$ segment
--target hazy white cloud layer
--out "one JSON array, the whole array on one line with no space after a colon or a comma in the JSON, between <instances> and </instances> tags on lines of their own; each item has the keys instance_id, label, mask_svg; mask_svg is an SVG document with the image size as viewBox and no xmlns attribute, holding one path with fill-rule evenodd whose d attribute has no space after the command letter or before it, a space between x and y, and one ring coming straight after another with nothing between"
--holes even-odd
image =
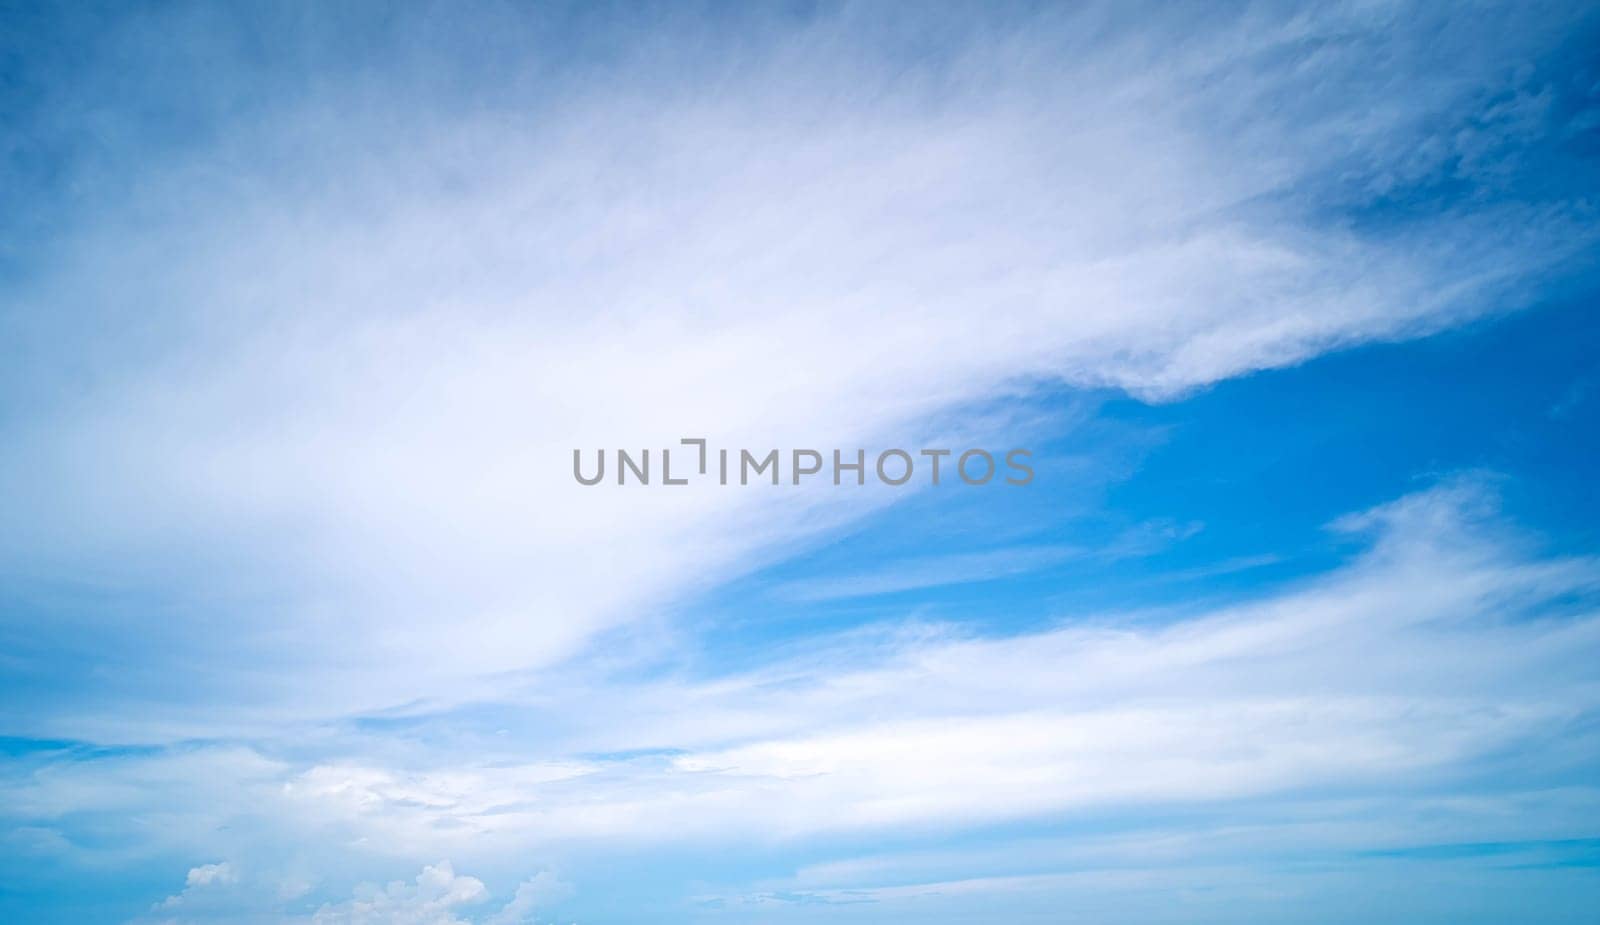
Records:
<instances>
[{"instance_id":1,"label":"hazy white cloud layer","mask_svg":"<svg viewBox=\"0 0 1600 925\"><path fill-rule=\"evenodd\" d=\"M1024 836L999 858L993 849L841 859L800 870L773 891L886 903L919 895L914 885L970 880L998 867L1004 878L954 889L1011 889L1018 868L1047 869L1067 881L1124 869L1188 878L1210 864L1238 864L1240 852L1384 852L1440 842L1560 844L1587 837L1600 789L1572 784L1569 771L1600 759L1594 663L1600 652L1600 561L1540 556L1501 522L1482 483L1461 480L1340 522L1371 546L1348 565L1264 599L1186 614L1131 614L1000 638L971 637L948 625L821 641L816 655L744 675L642 686L595 678L517 705L521 714L583 717L568 733L507 738L476 729L468 714L421 718L400 738L347 731L336 740L186 747L134 755L62 756L4 784L6 816L40 843L66 814L104 818L114 831L131 816L161 822L138 849L272 857L257 887L294 876L271 846L315 868L320 853L403 860L435 851L516 877L515 859L674 844L680 852L877 839L1037 820L1076 820L1083 833L1066 840ZM414 921L358 917L390 903L442 922L484 886L434 873L418 880L426 896L397 885L318 912L316 921ZM193 869L186 892L158 911L169 912L224 884L240 890L239 863ZM1178 829L1139 820L1154 809L1187 821ZM710 897L720 903L766 902L756 893ZM253 908L294 910L281 900Z\"/></svg>"},{"instance_id":2,"label":"hazy white cloud layer","mask_svg":"<svg viewBox=\"0 0 1600 925\"><path fill-rule=\"evenodd\" d=\"M1531 878L1572 876L1600 797L1579 771L1600 765L1600 561L1542 548L1499 515L1489 477L1446 477L1330 527L1348 555L1309 577L1170 607L980 627L951 609L799 634L745 659L720 661L691 609L719 588L877 516L918 489L581 487L571 478L572 449L664 448L687 436L750 449L1024 445L1077 426L1100 391L1155 404L1357 344L1415 338L1520 307L1594 250L1593 200L1520 188L1528 156L1588 126L1534 66L1593 18L1586 9L1353 3L1225 9L824 6L807 12L726 11L738 27L674 11L585 12L406 4L353 30L354 5L275 7L244 18L181 3L84 23L90 49L11 82L39 98L2 115L0 270L0 733L30 740L0 761L0 847L53 877L169 865L139 921L495 925L557 921L568 896L695 896L693 914L733 921L877 920L1045 920L1067 898L1096 921L1225 921L1162 902L1315 902L1350 890L1322 861L1443 844L1512 844ZM1034 576L1070 562L1111 563L1198 535L1204 525L1158 510L1104 549L1028 535L778 576L764 602L819 611L901 593ZM1189 570L1189 579L1291 559L1275 547ZM1476 895L1419 867L1394 889ZM646 853L734 859L720 866L627 866ZM747 875L740 862L785 851L786 876ZM1305 864L1268 883L1259 858Z\"/></svg>"},{"instance_id":3,"label":"hazy white cloud layer","mask_svg":"<svg viewBox=\"0 0 1600 925\"><path fill-rule=\"evenodd\" d=\"M366 57L313 79L260 80L238 37L199 10L156 13L105 40L115 60L147 64L141 29L188 35L167 67L223 69L187 92L194 131L168 139L106 113L104 150L75 167L94 200L64 199L27 246L39 268L12 290L4 323L22 358L7 374L0 462L0 564L30 606L51 610L57 630L28 640L81 685L45 709L6 710L12 728L33 734L161 738L484 693L483 677L546 666L819 530L864 515L888 498L837 492L583 489L568 474L572 447L662 446L693 435L751 447L884 445L938 434L1013 442L1016 432L960 409L1048 382L1117 387L1154 399L1359 341L1410 336L1518 302L1518 282L1580 250L1592 236L1576 203L1503 205L1493 171L1554 126L1520 63L1562 37L1553 20L1488 9L1469 25L1401 5L1341 4L1290 15L1255 9L1202 18L1168 10L1134 17L1115 5L1033 13L972 11L968 24L848 7L803 21L756 20L738 39L665 15L662 41L611 23L604 71L483 32L495 78L406 41L437 28L460 40L447 8L411 9ZM31 128L49 141L99 104L106 88L89 76L66 80ZM1469 193L1381 224L1359 222L1361 208L1450 181ZM337 29L313 16L286 28L300 40ZM171 92L169 72L152 71L134 91Z\"/></svg>"}]
</instances>

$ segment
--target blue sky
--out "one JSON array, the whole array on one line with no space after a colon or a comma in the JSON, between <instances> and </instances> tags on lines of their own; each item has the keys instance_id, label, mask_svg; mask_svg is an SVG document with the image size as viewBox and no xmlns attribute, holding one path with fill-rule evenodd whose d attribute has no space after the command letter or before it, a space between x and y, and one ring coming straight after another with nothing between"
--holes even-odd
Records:
<instances>
[{"instance_id":1,"label":"blue sky","mask_svg":"<svg viewBox=\"0 0 1600 925\"><path fill-rule=\"evenodd\" d=\"M1581 4L1238 6L871 5L174 5L0 4L0 863L0 920L24 922L376 925L887 922L1590 922L1600 901L1600 361L1595 308L1600 89L1595 16ZM667 446L688 435L733 447L1030 447L1038 476L1030 486L579 486L570 475L573 448Z\"/></svg>"}]
</instances>

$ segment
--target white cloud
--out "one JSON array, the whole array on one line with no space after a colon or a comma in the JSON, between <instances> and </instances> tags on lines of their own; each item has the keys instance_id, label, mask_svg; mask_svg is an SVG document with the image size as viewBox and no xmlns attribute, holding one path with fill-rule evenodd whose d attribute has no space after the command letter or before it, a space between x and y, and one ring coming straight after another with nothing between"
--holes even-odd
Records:
<instances>
[{"instance_id":1,"label":"white cloud","mask_svg":"<svg viewBox=\"0 0 1600 925\"><path fill-rule=\"evenodd\" d=\"M1508 750L1526 749L1525 761L1562 763L1565 749L1592 750L1597 743L1558 734L1595 709L1592 662L1600 647L1600 622L1592 611L1546 612L1553 604L1600 584L1600 566L1589 560L1525 560L1484 514L1482 492L1468 482L1413 496L1343 523L1344 529L1376 529L1372 551L1345 569L1280 597L1182 618L1110 621L994 640L925 635L844 649L753 675L700 685L584 692L574 698L590 721L571 747L587 750L670 749L672 755L596 763L587 775L525 788L492 767L406 778L427 792L389 798L378 784L359 785L360 798L322 799L299 781L311 814L337 813L351 825L377 827L389 844L413 844L448 818L469 838L620 839L747 838L988 823L1071 811L1282 796L1322 787L1363 794L1406 782L1428 782ZM304 773L303 782L334 773L321 766Z\"/></svg>"},{"instance_id":2,"label":"white cloud","mask_svg":"<svg viewBox=\"0 0 1600 925\"><path fill-rule=\"evenodd\" d=\"M162 910L178 908L184 904L199 891L214 887L228 886L239 882L237 873L231 862L223 861L191 868L186 877L185 888L181 893L169 896L155 908Z\"/></svg>"},{"instance_id":3,"label":"white cloud","mask_svg":"<svg viewBox=\"0 0 1600 925\"><path fill-rule=\"evenodd\" d=\"M191 869L185 891L154 908L163 923L214 921L257 922L267 925L469 925L475 921L487 925L534 925L536 913L572 896L573 886L545 870L521 882L510 900L496 907L486 886L477 878L457 873L449 860L425 866L413 880L357 884L350 899L324 903L311 912L296 912L286 904L301 897L310 887L302 883L273 894L248 883L241 885L240 877L227 861ZM205 902L198 905L187 900L206 888Z\"/></svg>"},{"instance_id":4,"label":"white cloud","mask_svg":"<svg viewBox=\"0 0 1600 925\"><path fill-rule=\"evenodd\" d=\"M483 903L489 897L484 884L475 878L456 874L449 861L442 861L435 865L425 867L412 884L394 881L381 888L370 883L358 888L355 897L343 903L324 905L311 916L311 925L465 925L465 920L458 917L463 908Z\"/></svg>"},{"instance_id":5,"label":"white cloud","mask_svg":"<svg viewBox=\"0 0 1600 925\"><path fill-rule=\"evenodd\" d=\"M978 637L960 624L910 624L819 638L756 669L710 676L658 655L675 604L893 503L895 492L585 490L566 471L573 447L662 446L689 434L756 447L1013 443L1054 423L993 412L996 399L1107 386L1152 402L1359 343L1424 335L1526 301L1525 285L1593 247L1597 228L1582 202L1499 199L1524 147L1563 129L1551 92L1524 63L1568 39L1573 16L1479 8L1469 23L1419 5L1351 3L1286 14L1260 6L1232 16L1086 6L957 20L845 5L727 40L673 15L571 70L511 37L492 92L456 68L481 47L436 41L455 16L401 11L357 66L279 82L227 79L252 67L188 13L141 13L111 47L158 48L162 63L115 58L119 99L199 100L194 122L107 111L99 75L49 75L50 103L8 128L26 152L89 136L98 148L60 159L61 179L0 219L0 251L26 240L26 270L0 279L1 571L27 651L7 652L6 733L146 746L60 747L0 762L0 814L8 848L104 870L205 860L153 914L234 923L497 925L534 921L570 892L543 856L658 849L715 856L782 843L835 859L709 896L737 910L809 902L977 903L973 918L1005 919L994 897L1139 882L1177 891L1259 886L1236 866L1241 853L1592 837L1600 793L1573 772L1597 763L1600 562L1542 555L1499 521L1481 484L1452 482L1337 523L1369 548L1344 567L1256 599L1070 621L1008 637ZM1075 551L1058 547L947 557L791 584L795 598L815 600L971 581L1048 566ZM867 835L914 847L927 835L1062 822L1112 829L1071 839L859 855ZM1185 832L1106 819L1113 810L1208 816ZM1155 521L1116 549L1134 555L1201 527ZM666 672L618 678L620 628ZM159 84L191 50L210 80ZM145 121L185 130L122 145ZM1419 200L1372 223L1370 206ZM299 29L344 34L307 12Z\"/></svg>"},{"instance_id":6,"label":"white cloud","mask_svg":"<svg viewBox=\"0 0 1600 925\"><path fill-rule=\"evenodd\" d=\"M787 837L984 824L1071 812L1293 796L1313 788L1359 796L1405 786L1440 786L1460 770L1508 753L1533 767L1559 767L1597 749L1580 724L1598 707L1592 681L1600 640L1600 618L1582 602L1600 585L1600 565L1589 559L1530 558L1496 520L1480 486L1451 483L1341 522L1341 529L1373 530L1371 550L1336 572L1266 599L1192 614L1133 615L1002 638L969 638L950 628L927 627L904 636L847 636L807 657L719 680L641 685L594 682L519 705L527 714L583 718L557 737L466 740L480 762L383 744L384 761L347 739L342 759L300 764L259 762L258 781L238 793L271 806L292 840L356 843L377 854L502 852L534 844ZM37 827L68 808L81 812L177 799L197 769L201 752L103 765L67 764L6 794L14 816ZM219 791L177 831L214 829L242 804Z\"/></svg>"},{"instance_id":7,"label":"white cloud","mask_svg":"<svg viewBox=\"0 0 1600 925\"><path fill-rule=\"evenodd\" d=\"M238 881L237 873L229 862L224 861L193 868L187 873L186 882L186 888L202 887L214 884L230 884Z\"/></svg>"},{"instance_id":8,"label":"white cloud","mask_svg":"<svg viewBox=\"0 0 1600 925\"><path fill-rule=\"evenodd\" d=\"M1181 833L1107 834L1075 847L1032 846L946 861L885 857L880 875L818 868L779 888L816 892L969 879L978 870L1002 885L1023 870L1075 870L1101 862L1183 866L1182 837L1223 859L1244 849L1367 851L1410 844L1582 839L1600 791L1574 783L1569 772L1597 758L1595 665L1600 663L1600 561L1542 556L1500 520L1484 482L1454 481L1337 522L1338 530L1364 532L1370 548L1343 567L1259 599L1194 611L1109 616L1010 637L972 638L955 627L917 627L900 634L846 635L755 672L725 678L626 684L602 678L539 690L511 709L548 722L540 736L476 735L454 714L409 719L418 744L346 731L319 757L267 761L241 749L200 748L57 762L4 786L9 822L43 831L72 818L162 818L170 851L205 846L227 857L277 844L309 846L320 856L406 859L432 852L503 870L506 857L671 845L675 852L723 852L731 845L858 843L866 833L914 843L925 833L976 830L1005 822L1201 814L1219 821ZM478 883L434 870L415 885L392 885L322 909L326 921L406 908L458 919ZM500 912L522 915L551 882L538 879ZM448 748L425 745L438 728L457 736ZM190 879L219 881L221 868L199 867Z\"/></svg>"},{"instance_id":9,"label":"white cloud","mask_svg":"<svg viewBox=\"0 0 1600 925\"><path fill-rule=\"evenodd\" d=\"M1290 17L1261 13L1206 24L1111 17L1094 48L1078 40L1094 11L935 33L936 64L904 67L849 10L730 53L731 77L634 49L607 79L563 85L569 92L485 108L427 92L398 99L334 81L220 122L204 142L140 160L133 181L86 216L64 215L14 332L30 362L12 374L9 438L0 448L0 500L26 528L0 537L6 569L130 589L160 615L144 621L83 607L62 632L121 648L135 624L174 626L154 674L186 678L182 696L59 646L62 669L87 684L81 702L9 716L13 729L37 734L161 738L247 731L424 699L458 703L504 691L504 673L559 663L607 628L639 620L808 536L876 509L890 494L581 489L566 472L572 447L663 445L691 433L759 447L909 441L931 429L1005 441L959 409L1041 380L1166 396L1359 341L1417 335L1517 300L1507 287L1590 240L1563 205L1511 214L1488 202L1368 237L1337 220L1339 177L1427 177L1458 162L1454 151L1416 152L1508 80L1506 64L1560 31L1512 17L1489 43L1446 23L1440 40L1474 47L1441 62L1392 38L1390 12L1355 6ZM1362 76L1374 58L1412 84L1403 102ZM1532 110L1497 127L1496 146L1539 130ZM69 385L57 370L94 369Z\"/></svg>"},{"instance_id":10,"label":"white cloud","mask_svg":"<svg viewBox=\"0 0 1600 925\"><path fill-rule=\"evenodd\" d=\"M487 919L485 925L531 925L538 911L561 902L571 896L574 891L571 885L550 872L544 871L522 882L518 887L512 900L496 914Z\"/></svg>"}]
</instances>

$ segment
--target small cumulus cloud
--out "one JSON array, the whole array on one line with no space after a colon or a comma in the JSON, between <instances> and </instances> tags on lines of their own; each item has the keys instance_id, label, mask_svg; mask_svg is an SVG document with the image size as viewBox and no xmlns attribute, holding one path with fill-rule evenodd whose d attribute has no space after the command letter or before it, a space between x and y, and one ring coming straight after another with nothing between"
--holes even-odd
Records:
<instances>
[{"instance_id":1,"label":"small cumulus cloud","mask_svg":"<svg viewBox=\"0 0 1600 925\"><path fill-rule=\"evenodd\" d=\"M544 871L519 884L513 899L498 912L485 921L485 925L533 925L536 913L570 898L574 892L573 886L549 871Z\"/></svg>"},{"instance_id":2,"label":"small cumulus cloud","mask_svg":"<svg viewBox=\"0 0 1600 925\"><path fill-rule=\"evenodd\" d=\"M483 883L476 878L457 874L447 860L424 868L410 884L396 880L383 887L367 884L357 888L355 896L342 903L324 905L310 917L311 925L467 925L467 921L457 915L464 909L487 901L489 893Z\"/></svg>"},{"instance_id":3,"label":"small cumulus cloud","mask_svg":"<svg viewBox=\"0 0 1600 925\"><path fill-rule=\"evenodd\" d=\"M218 887L230 886L239 882L238 871L229 860L191 868L186 875L184 891L168 897L156 908L169 909L179 907L190 901L199 892Z\"/></svg>"},{"instance_id":4,"label":"small cumulus cloud","mask_svg":"<svg viewBox=\"0 0 1600 925\"><path fill-rule=\"evenodd\" d=\"M424 867L411 881L397 880L385 884L363 883L356 885L348 899L323 903L312 911L296 911L288 904L309 890L309 884L280 882L277 894L243 882L230 862L203 865L189 871L184 892L154 907L161 925L195 922L258 922L267 925L535 925L537 914L573 895L573 886L547 870L522 881L509 901L496 905L488 888L479 878L458 873L448 859ZM207 891L204 905L189 901L200 891Z\"/></svg>"},{"instance_id":5,"label":"small cumulus cloud","mask_svg":"<svg viewBox=\"0 0 1600 925\"><path fill-rule=\"evenodd\" d=\"M228 862L221 862L190 869L186 878L186 886L190 888L207 886L213 884L229 884L237 882L238 876L232 864Z\"/></svg>"}]
</instances>

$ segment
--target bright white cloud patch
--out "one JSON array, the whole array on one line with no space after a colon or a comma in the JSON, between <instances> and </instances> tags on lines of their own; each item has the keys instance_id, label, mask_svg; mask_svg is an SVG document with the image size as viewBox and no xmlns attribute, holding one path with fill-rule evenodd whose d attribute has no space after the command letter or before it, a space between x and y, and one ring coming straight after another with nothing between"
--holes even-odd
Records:
<instances>
[{"instance_id":1,"label":"bright white cloud patch","mask_svg":"<svg viewBox=\"0 0 1600 925\"><path fill-rule=\"evenodd\" d=\"M199 891L215 886L224 886L237 883L238 875L231 863L224 861L205 865L190 869L185 880L185 890L181 893L170 896L156 908L161 909L171 909L183 906L186 900Z\"/></svg>"},{"instance_id":2,"label":"bright white cloud patch","mask_svg":"<svg viewBox=\"0 0 1600 925\"><path fill-rule=\"evenodd\" d=\"M347 902L323 907L310 917L313 925L464 925L464 920L456 916L463 908L482 903L488 895L482 882L473 877L457 875L447 860L436 865L425 867L412 884L393 882L382 888L372 885L360 887L355 897Z\"/></svg>"},{"instance_id":3,"label":"bright white cloud patch","mask_svg":"<svg viewBox=\"0 0 1600 925\"><path fill-rule=\"evenodd\" d=\"M511 901L487 920L487 925L530 925L534 922L536 914L572 895L573 887L549 871L543 871L519 884Z\"/></svg>"},{"instance_id":4,"label":"bright white cloud patch","mask_svg":"<svg viewBox=\"0 0 1600 925\"><path fill-rule=\"evenodd\" d=\"M220 862L191 869L186 878L186 886L192 887L231 883L237 881L237 876L231 865L227 862Z\"/></svg>"},{"instance_id":5,"label":"bright white cloud patch","mask_svg":"<svg viewBox=\"0 0 1600 925\"><path fill-rule=\"evenodd\" d=\"M510 900L496 906L482 880L456 872L450 861L445 860L426 866L409 882L395 880L384 885L365 883L356 886L350 899L322 904L312 912L293 912L285 901L298 897L279 895L275 901L248 886L230 895L225 888L240 884L240 878L227 861L191 869L184 894L170 898L154 910L163 925L208 921L242 921L289 925L536 925L535 915L571 896L572 887L546 870L520 883ZM197 888L214 887L203 903L185 902Z\"/></svg>"}]
</instances>

